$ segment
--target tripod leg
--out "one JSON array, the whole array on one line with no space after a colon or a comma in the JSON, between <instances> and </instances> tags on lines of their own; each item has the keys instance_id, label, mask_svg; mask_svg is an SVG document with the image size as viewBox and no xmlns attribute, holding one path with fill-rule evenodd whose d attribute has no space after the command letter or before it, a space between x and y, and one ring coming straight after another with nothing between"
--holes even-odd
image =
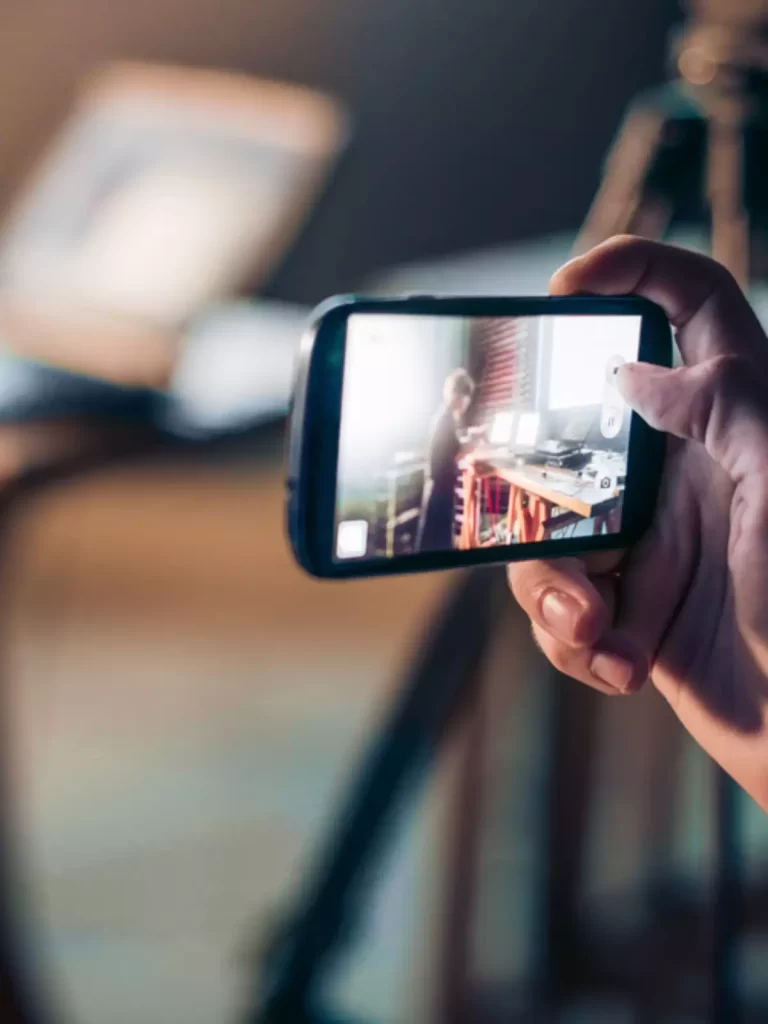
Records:
<instances>
[{"instance_id":1,"label":"tripod leg","mask_svg":"<svg viewBox=\"0 0 768 1024\"><path fill-rule=\"evenodd\" d=\"M712 252L714 257L731 271L742 287L746 287L749 274L749 223L743 200L743 178L744 132L741 118L737 115L721 120L712 120L709 125L708 166L708 197L711 209L712 225Z\"/></svg>"},{"instance_id":2,"label":"tripod leg","mask_svg":"<svg viewBox=\"0 0 768 1024\"><path fill-rule=\"evenodd\" d=\"M639 107L629 114L609 155L606 165L604 179L586 218L576 244L576 252L580 253L614 235L627 232L653 237L663 234L670 216L669 204L662 201L660 197L652 198L646 194L646 182L660 144L665 123L663 111L647 107Z\"/></svg>"},{"instance_id":3,"label":"tripod leg","mask_svg":"<svg viewBox=\"0 0 768 1024\"><path fill-rule=\"evenodd\" d=\"M741 870L739 840L739 790L734 781L721 769L715 768L715 781L717 858L715 880L715 905L713 925L713 987L710 1016L713 1024L737 1024L739 1017L739 995L737 983L736 947L741 927ZM742 287L746 287L749 277L749 223L743 199L744 120L739 109L732 109L727 117L713 118L709 125L708 197L711 205L713 255L732 272Z\"/></svg>"},{"instance_id":4,"label":"tripod leg","mask_svg":"<svg viewBox=\"0 0 768 1024\"><path fill-rule=\"evenodd\" d=\"M487 737L485 680L479 677L471 687L471 704L465 709L464 734L461 738L460 756L447 845L447 879L446 908L443 922L434 1019L441 1024L469 1024L473 1018L472 967L472 928L476 900L483 811L484 781L484 757ZM482 664L478 664L474 671L482 675Z\"/></svg>"},{"instance_id":5,"label":"tripod leg","mask_svg":"<svg viewBox=\"0 0 768 1024\"><path fill-rule=\"evenodd\" d=\"M329 965L357 924L373 871L403 800L423 775L463 708L499 612L507 598L505 574L476 568L463 576L410 669L387 717L366 753L337 816L337 825L322 847L314 870L309 872L297 909L272 938L265 953L261 983L246 1020L257 1024L303 1024L310 1021Z\"/></svg>"},{"instance_id":6,"label":"tripod leg","mask_svg":"<svg viewBox=\"0 0 768 1024\"><path fill-rule=\"evenodd\" d=\"M544 926L544 960L542 976L549 1012L556 1013L563 999L578 989L581 973L578 902L582 884L592 800L592 779L600 709L592 694L584 694L565 679L552 690L549 727L552 759L549 800L547 879L542 895ZM577 255L617 234L630 233L650 238L664 235L673 214L671 197L649 187L650 178L663 143L667 119L663 108L644 105L631 110L608 157L603 180L574 247Z\"/></svg>"},{"instance_id":7,"label":"tripod leg","mask_svg":"<svg viewBox=\"0 0 768 1024\"><path fill-rule=\"evenodd\" d=\"M742 909L740 790L735 781L721 769L716 767L715 790L715 809L717 848L713 922L712 968L713 972L710 1017L712 1024L738 1024L742 1018L741 1000L738 982L738 941L743 926Z\"/></svg>"}]
</instances>

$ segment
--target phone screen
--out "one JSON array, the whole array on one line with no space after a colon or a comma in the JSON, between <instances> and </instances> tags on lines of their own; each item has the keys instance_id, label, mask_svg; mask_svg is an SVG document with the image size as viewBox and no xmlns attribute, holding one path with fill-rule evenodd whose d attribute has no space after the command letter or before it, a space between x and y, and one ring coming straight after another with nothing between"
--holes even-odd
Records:
<instances>
[{"instance_id":1,"label":"phone screen","mask_svg":"<svg viewBox=\"0 0 768 1024\"><path fill-rule=\"evenodd\" d=\"M334 561L343 562L485 548L620 533L627 476L631 413L614 384L617 366L638 359L643 317L634 315L558 315L495 317L369 313L352 313L347 319L335 501Z\"/></svg>"}]
</instances>

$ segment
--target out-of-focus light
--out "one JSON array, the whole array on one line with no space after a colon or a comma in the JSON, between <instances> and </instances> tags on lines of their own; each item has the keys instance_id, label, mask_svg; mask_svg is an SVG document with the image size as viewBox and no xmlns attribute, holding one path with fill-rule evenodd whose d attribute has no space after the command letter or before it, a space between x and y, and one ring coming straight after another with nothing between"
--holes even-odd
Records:
<instances>
[{"instance_id":1,"label":"out-of-focus light","mask_svg":"<svg viewBox=\"0 0 768 1024\"><path fill-rule=\"evenodd\" d=\"M287 414L295 361L307 314L302 308L275 303L251 303L241 302L216 307L195 321L185 335L170 386L175 408L173 426L184 431L204 431L214 429L226 429Z\"/></svg>"},{"instance_id":2,"label":"out-of-focus light","mask_svg":"<svg viewBox=\"0 0 768 1024\"><path fill-rule=\"evenodd\" d=\"M555 410L602 404L604 396L607 365L617 358L629 362L636 360L641 326L641 317L559 316L554 320L551 374L548 401L548 407Z\"/></svg>"},{"instance_id":3,"label":"out-of-focus light","mask_svg":"<svg viewBox=\"0 0 768 1024\"><path fill-rule=\"evenodd\" d=\"M519 420L516 435L516 443L522 447L530 447L535 445L538 437L540 422L540 415L537 413L521 413Z\"/></svg>"},{"instance_id":4,"label":"out-of-focus light","mask_svg":"<svg viewBox=\"0 0 768 1024\"><path fill-rule=\"evenodd\" d=\"M5 342L18 351L87 373L99 373L106 363L98 353L99 346L121 347L121 337L147 351L146 383L163 385L156 368L171 365L180 331L210 303L225 301L243 289L258 287L285 252L346 136L346 119L335 101L310 90L228 73L181 68L117 64L96 75L10 215L0 238L0 318Z\"/></svg>"},{"instance_id":5,"label":"out-of-focus light","mask_svg":"<svg viewBox=\"0 0 768 1024\"><path fill-rule=\"evenodd\" d=\"M129 182L107 202L83 244L68 283L74 298L88 306L128 312L161 324L180 324L196 306L219 298L232 278L238 278L238 264L248 261L248 248L269 235L275 215L269 204L280 200L266 183L231 162L218 159L196 159L147 171Z\"/></svg>"},{"instance_id":6,"label":"out-of-focus light","mask_svg":"<svg viewBox=\"0 0 768 1024\"><path fill-rule=\"evenodd\" d=\"M489 433L489 440L492 445L501 445L508 444L511 439L513 430L514 414L507 412L499 413L493 419Z\"/></svg>"},{"instance_id":7,"label":"out-of-focus light","mask_svg":"<svg viewBox=\"0 0 768 1024\"><path fill-rule=\"evenodd\" d=\"M339 457L349 476L371 471L383 459L390 464L394 451L411 452L416 440L426 438L429 422L437 412L442 398L435 389L436 373L441 387L445 375L460 364L462 330L459 322L443 317L402 317L373 314L352 316L348 319L342 406L342 431ZM437 356L450 361L443 369L435 370Z\"/></svg>"},{"instance_id":8,"label":"out-of-focus light","mask_svg":"<svg viewBox=\"0 0 768 1024\"><path fill-rule=\"evenodd\" d=\"M339 559L348 559L364 557L367 551L368 532L369 528L368 522L364 520L343 521L338 525L337 536L336 554Z\"/></svg>"},{"instance_id":9,"label":"out-of-focus light","mask_svg":"<svg viewBox=\"0 0 768 1024\"><path fill-rule=\"evenodd\" d=\"M694 46L684 48L678 59L678 68L681 75L692 84L703 86L711 83L716 76L717 66L710 56Z\"/></svg>"}]
</instances>

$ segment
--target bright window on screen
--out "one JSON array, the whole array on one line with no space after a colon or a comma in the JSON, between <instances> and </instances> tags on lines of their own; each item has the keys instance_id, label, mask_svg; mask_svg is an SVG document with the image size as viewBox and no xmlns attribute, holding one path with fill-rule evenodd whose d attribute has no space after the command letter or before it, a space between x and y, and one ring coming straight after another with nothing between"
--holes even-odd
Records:
<instances>
[{"instance_id":1,"label":"bright window on screen","mask_svg":"<svg viewBox=\"0 0 768 1024\"><path fill-rule=\"evenodd\" d=\"M558 316L553 318L552 331L552 352L548 407L553 410L574 408L601 404L604 394L606 365L612 356L620 356L627 362L636 361L638 354L642 318L625 316Z\"/></svg>"}]
</instances>

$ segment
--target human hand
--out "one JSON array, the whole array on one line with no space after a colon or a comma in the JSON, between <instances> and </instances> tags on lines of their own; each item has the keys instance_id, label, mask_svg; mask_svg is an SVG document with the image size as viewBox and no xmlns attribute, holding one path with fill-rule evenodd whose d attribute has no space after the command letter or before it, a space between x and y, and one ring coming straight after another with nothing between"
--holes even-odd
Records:
<instances>
[{"instance_id":1,"label":"human hand","mask_svg":"<svg viewBox=\"0 0 768 1024\"><path fill-rule=\"evenodd\" d=\"M650 678L694 738L768 811L768 340L736 282L722 266L698 254L635 238L619 236L566 265L552 278L551 293L640 294L662 305L674 326L685 365L675 370L637 363L621 367L616 382L629 404L653 426L671 435L653 527L633 550L557 560L515 563L508 571L513 593L532 621L534 635L543 652L559 670L608 694L632 694Z\"/></svg>"}]
</instances>

